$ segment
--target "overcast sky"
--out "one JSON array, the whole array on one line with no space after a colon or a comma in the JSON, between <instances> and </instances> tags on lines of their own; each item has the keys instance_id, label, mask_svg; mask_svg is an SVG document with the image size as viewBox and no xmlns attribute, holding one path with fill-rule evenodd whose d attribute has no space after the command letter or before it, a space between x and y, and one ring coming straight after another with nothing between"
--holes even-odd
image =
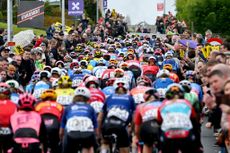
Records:
<instances>
[{"instance_id":1,"label":"overcast sky","mask_svg":"<svg viewBox=\"0 0 230 153\"><path fill-rule=\"evenodd\" d=\"M149 24L155 24L155 20L158 15L162 15L163 14L163 10L162 12L157 12L157 3L162 2L164 2L164 0L108 0L108 8L113 9L113 8L117 10L116 11L124 15L125 16L130 16L131 20L131 24L136 24L142 21L146 21ZM175 0L165 0L166 2L166 12L171 11L174 15L175 13Z\"/></svg>"}]
</instances>

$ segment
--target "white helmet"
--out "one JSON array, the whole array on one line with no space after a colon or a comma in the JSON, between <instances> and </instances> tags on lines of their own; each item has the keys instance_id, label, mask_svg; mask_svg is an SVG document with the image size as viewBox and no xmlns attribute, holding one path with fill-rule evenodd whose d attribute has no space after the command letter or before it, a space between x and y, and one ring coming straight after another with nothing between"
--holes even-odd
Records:
<instances>
[{"instance_id":1,"label":"white helmet","mask_svg":"<svg viewBox=\"0 0 230 153\"><path fill-rule=\"evenodd\" d=\"M156 77L159 78L163 75L170 76L170 72L168 70L164 69L162 70L161 70L157 73Z\"/></svg>"},{"instance_id":2,"label":"white helmet","mask_svg":"<svg viewBox=\"0 0 230 153\"><path fill-rule=\"evenodd\" d=\"M76 97L77 96L81 96L85 97L89 99L91 95L89 89L85 87L79 87L77 88L76 88L74 93Z\"/></svg>"},{"instance_id":3,"label":"white helmet","mask_svg":"<svg viewBox=\"0 0 230 153\"><path fill-rule=\"evenodd\" d=\"M60 77L62 73L62 70L60 68L56 67L54 68L52 68L51 73L52 74L56 73L56 75L57 73Z\"/></svg>"},{"instance_id":4,"label":"white helmet","mask_svg":"<svg viewBox=\"0 0 230 153\"><path fill-rule=\"evenodd\" d=\"M19 89L19 83L15 80L9 80L5 82L7 83L5 84L7 84L11 87L17 89Z\"/></svg>"},{"instance_id":5,"label":"white helmet","mask_svg":"<svg viewBox=\"0 0 230 153\"><path fill-rule=\"evenodd\" d=\"M40 80L43 76L44 77L50 78L51 77L51 73L48 71L46 70L44 70L40 72L39 75Z\"/></svg>"},{"instance_id":6,"label":"white helmet","mask_svg":"<svg viewBox=\"0 0 230 153\"><path fill-rule=\"evenodd\" d=\"M129 86L127 80L126 80L123 78L117 78L114 83L113 86L115 90L119 87L121 86L119 84L121 83L126 90L129 90Z\"/></svg>"}]
</instances>

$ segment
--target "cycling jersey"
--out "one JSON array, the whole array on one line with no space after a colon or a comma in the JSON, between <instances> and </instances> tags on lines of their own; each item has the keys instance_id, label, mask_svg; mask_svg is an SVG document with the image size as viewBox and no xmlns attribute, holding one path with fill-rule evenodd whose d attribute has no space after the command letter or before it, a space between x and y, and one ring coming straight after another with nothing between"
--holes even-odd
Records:
<instances>
[{"instance_id":1,"label":"cycling jersey","mask_svg":"<svg viewBox=\"0 0 230 153\"><path fill-rule=\"evenodd\" d=\"M163 88L167 88L170 84L174 83L173 80L172 80L169 78L160 78L156 79L156 80L153 85L154 88L156 89Z\"/></svg>"},{"instance_id":2,"label":"cycling jersey","mask_svg":"<svg viewBox=\"0 0 230 153\"><path fill-rule=\"evenodd\" d=\"M135 102L135 104L139 104L143 102L144 102L144 100L143 96L146 90L150 88L149 87L143 86L137 86L137 87L132 89L130 92L130 93L133 97Z\"/></svg>"},{"instance_id":3,"label":"cycling jersey","mask_svg":"<svg viewBox=\"0 0 230 153\"><path fill-rule=\"evenodd\" d=\"M51 88L51 85L43 81L40 81L36 83L34 87L33 94L34 97L36 98L40 98L41 94L46 90Z\"/></svg>"},{"instance_id":4,"label":"cycling jersey","mask_svg":"<svg viewBox=\"0 0 230 153\"><path fill-rule=\"evenodd\" d=\"M97 113L101 112L101 110L104 104L103 104L105 100L105 96L103 92L101 90L94 88L90 88L89 91L90 89L91 96L89 100L90 105L94 108L95 112Z\"/></svg>"},{"instance_id":5,"label":"cycling jersey","mask_svg":"<svg viewBox=\"0 0 230 153\"><path fill-rule=\"evenodd\" d=\"M195 118L196 117L195 112L190 103L190 102L184 99L179 99L175 101L170 100L166 100L161 104L163 105L159 108L158 115L158 120L160 121L162 120L161 130L163 131L163 135L167 138L171 139L180 138L185 138L189 136L190 132L190 131L193 127L191 120L191 118Z\"/></svg>"},{"instance_id":6,"label":"cycling jersey","mask_svg":"<svg viewBox=\"0 0 230 153\"><path fill-rule=\"evenodd\" d=\"M1 109L0 114L0 136L3 135L7 135L11 134L11 131L9 127L10 127L10 119L11 115L15 113L17 110L17 106L10 100L0 100L0 111Z\"/></svg>"},{"instance_id":7,"label":"cycling jersey","mask_svg":"<svg viewBox=\"0 0 230 153\"><path fill-rule=\"evenodd\" d=\"M74 90L72 88L62 89L59 88L55 90L58 96L57 97L57 101L56 99L57 103L58 103L64 106L70 105L72 103L74 95Z\"/></svg>"},{"instance_id":8,"label":"cycling jersey","mask_svg":"<svg viewBox=\"0 0 230 153\"><path fill-rule=\"evenodd\" d=\"M63 115L61 124L61 128L63 128L68 132L66 133L79 131L82 132L93 132L96 127L97 129L97 121L95 112L93 108L88 104L82 102L78 102L78 103L71 104L71 105L66 107L66 108Z\"/></svg>"},{"instance_id":9,"label":"cycling jersey","mask_svg":"<svg viewBox=\"0 0 230 153\"><path fill-rule=\"evenodd\" d=\"M113 86L108 86L104 88L103 88L102 92L104 93L106 97L107 97L115 93L115 90Z\"/></svg>"},{"instance_id":10,"label":"cycling jersey","mask_svg":"<svg viewBox=\"0 0 230 153\"><path fill-rule=\"evenodd\" d=\"M190 93L186 93L184 94L184 98L188 100L195 109L197 113L200 109L200 105L197 94L192 92Z\"/></svg>"},{"instance_id":11,"label":"cycling jersey","mask_svg":"<svg viewBox=\"0 0 230 153\"><path fill-rule=\"evenodd\" d=\"M162 103L158 101L152 101L154 102L149 102L138 105L135 112L135 116L134 121L136 125L140 125L144 122L150 121L156 119L157 119L158 110Z\"/></svg>"},{"instance_id":12,"label":"cycling jersey","mask_svg":"<svg viewBox=\"0 0 230 153\"><path fill-rule=\"evenodd\" d=\"M14 140L16 144L15 144L13 149L17 150L26 149L28 153L29 152L33 152L38 153L40 149L39 146L39 145L41 141L44 145L44 147L45 147L46 141L46 133L45 126L40 115L36 112L32 111L21 111L14 113L11 117L10 121L14 136ZM44 150L44 152L46 152L46 147Z\"/></svg>"},{"instance_id":13,"label":"cycling jersey","mask_svg":"<svg viewBox=\"0 0 230 153\"><path fill-rule=\"evenodd\" d=\"M132 116L135 109L135 105L134 100L132 97L132 96L125 94L120 95L116 94L113 94L107 98L105 102L102 110L106 117L107 118L115 117L121 120L126 123L127 123L131 122Z\"/></svg>"},{"instance_id":14,"label":"cycling jersey","mask_svg":"<svg viewBox=\"0 0 230 153\"><path fill-rule=\"evenodd\" d=\"M57 117L60 122L63 111L63 106L55 101L43 101L45 102L41 102L36 105L35 109L38 113L42 115L47 114L51 114Z\"/></svg>"}]
</instances>

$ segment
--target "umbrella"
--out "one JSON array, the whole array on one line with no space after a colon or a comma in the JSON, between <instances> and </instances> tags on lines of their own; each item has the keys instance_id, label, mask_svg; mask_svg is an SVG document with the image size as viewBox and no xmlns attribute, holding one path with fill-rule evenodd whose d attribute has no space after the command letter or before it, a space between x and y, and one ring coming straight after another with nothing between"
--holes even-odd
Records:
<instances>
[{"instance_id":1,"label":"umbrella","mask_svg":"<svg viewBox=\"0 0 230 153\"><path fill-rule=\"evenodd\" d=\"M182 39L184 40L179 40L179 43L186 47L187 47L187 43L189 46L189 48L195 49L197 46L197 42L193 41L194 40L190 40Z\"/></svg>"},{"instance_id":2,"label":"umbrella","mask_svg":"<svg viewBox=\"0 0 230 153\"><path fill-rule=\"evenodd\" d=\"M35 34L34 36L33 30L24 30L26 31L22 31L17 34L13 37L13 42L15 42L16 46L19 46L24 47L30 44L34 38Z\"/></svg>"}]
</instances>

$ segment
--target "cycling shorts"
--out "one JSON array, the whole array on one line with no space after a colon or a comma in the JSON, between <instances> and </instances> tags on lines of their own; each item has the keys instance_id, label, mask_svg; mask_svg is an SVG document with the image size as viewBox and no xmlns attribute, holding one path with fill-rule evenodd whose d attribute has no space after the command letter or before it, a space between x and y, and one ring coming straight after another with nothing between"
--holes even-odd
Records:
<instances>
[{"instance_id":1,"label":"cycling shorts","mask_svg":"<svg viewBox=\"0 0 230 153\"><path fill-rule=\"evenodd\" d=\"M84 132L74 131L72 132L66 133L64 137L63 148L63 153L75 153L77 149L78 150L79 150L83 148L89 148L95 146L96 142L95 132Z\"/></svg>"},{"instance_id":2,"label":"cycling shorts","mask_svg":"<svg viewBox=\"0 0 230 153\"><path fill-rule=\"evenodd\" d=\"M102 133L103 137L107 142L106 137L113 135L111 134L115 134L117 137L117 147L120 148L129 147L130 143L129 136L127 130L127 129L124 122L116 118L112 118L108 119L105 119L105 120L102 127Z\"/></svg>"},{"instance_id":3,"label":"cycling shorts","mask_svg":"<svg viewBox=\"0 0 230 153\"><path fill-rule=\"evenodd\" d=\"M29 146L27 146L24 144L19 144L15 143L13 147L12 153L42 153L42 150L40 148L40 143L31 143L27 145Z\"/></svg>"},{"instance_id":4,"label":"cycling shorts","mask_svg":"<svg viewBox=\"0 0 230 153\"><path fill-rule=\"evenodd\" d=\"M144 144L145 144L149 146L152 146L154 142L158 142L160 134L160 128L159 124L155 121L147 121L143 123L142 124L140 128L140 138L142 142L143 140Z\"/></svg>"}]
</instances>

